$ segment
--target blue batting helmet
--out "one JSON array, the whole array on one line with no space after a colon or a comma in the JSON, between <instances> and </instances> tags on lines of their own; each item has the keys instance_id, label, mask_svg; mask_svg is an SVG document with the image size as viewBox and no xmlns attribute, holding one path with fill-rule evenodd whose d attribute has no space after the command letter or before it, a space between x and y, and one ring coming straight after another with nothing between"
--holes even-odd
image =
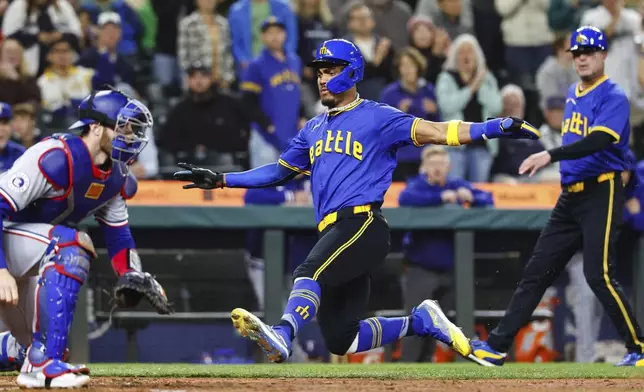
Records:
<instances>
[{"instance_id":1,"label":"blue batting helmet","mask_svg":"<svg viewBox=\"0 0 644 392\"><path fill-rule=\"evenodd\" d=\"M310 67L317 68L344 65L345 69L327 82L326 87L332 94L339 94L348 90L362 80L364 75L364 59L360 51L352 42L342 39L328 40L321 44L316 53L314 60L308 64Z\"/></svg>"},{"instance_id":2,"label":"blue batting helmet","mask_svg":"<svg viewBox=\"0 0 644 392\"><path fill-rule=\"evenodd\" d=\"M0 102L0 119L3 120L11 120L13 116L12 106L9 104L4 102Z\"/></svg>"},{"instance_id":3,"label":"blue batting helmet","mask_svg":"<svg viewBox=\"0 0 644 392\"><path fill-rule=\"evenodd\" d=\"M123 92L115 90L102 90L94 92L79 104L79 120L70 126L70 129L77 129L93 123L97 123L114 130L117 135L112 142L112 150L111 159L125 166L133 163L148 141L148 132L154 124L150 110L141 102L128 96ZM120 170L123 175L127 174L127 170Z\"/></svg>"},{"instance_id":4,"label":"blue batting helmet","mask_svg":"<svg viewBox=\"0 0 644 392\"><path fill-rule=\"evenodd\" d=\"M569 51L573 52L580 50L589 50L608 51L608 43L605 34L598 28L590 26L582 26L572 33L570 41L570 46Z\"/></svg>"}]
</instances>

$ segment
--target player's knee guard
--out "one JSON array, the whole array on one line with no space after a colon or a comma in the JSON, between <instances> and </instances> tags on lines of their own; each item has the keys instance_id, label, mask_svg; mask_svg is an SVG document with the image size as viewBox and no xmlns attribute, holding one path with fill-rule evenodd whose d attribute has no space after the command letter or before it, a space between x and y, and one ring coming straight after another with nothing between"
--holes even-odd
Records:
<instances>
[{"instance_id":1,"label":"player's knee guard","mask_svg":"<svg viewBox=\"0 0 644 392\"><path fill-rule=\"evenodd\" d=\"M36 302L37 315L34 328L34 340L44 344L46 351L46 356L53 359L62 359L67 347L68 335L72 322L79 291L88 276L91 259L96 256L93 244L88 235L70 228L62 226L54 226L50 232L51 242L41 264L38 291L36 297Z\"/></svg>"}]
</instances>

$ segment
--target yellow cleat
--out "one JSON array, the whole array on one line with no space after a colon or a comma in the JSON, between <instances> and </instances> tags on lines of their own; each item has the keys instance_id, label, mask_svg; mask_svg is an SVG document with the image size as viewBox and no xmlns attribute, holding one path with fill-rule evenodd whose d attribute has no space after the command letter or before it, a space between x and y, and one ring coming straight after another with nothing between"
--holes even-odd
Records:
<instances>
[{"instance_id":1,"label":"yellow cleat","mask_svg":"<svg viewBox=\"0 0 644 392\"><path fill-rule=\"evenodd\" d=\"M288 359L291 353L290 340L271 327L267 325L254 315L246 310L241 308L236 308L231 313L231 319L234 327L242 337L251 339L257 343L264 351L271 362L280 363Z\"/></svg>"}]
</instances>

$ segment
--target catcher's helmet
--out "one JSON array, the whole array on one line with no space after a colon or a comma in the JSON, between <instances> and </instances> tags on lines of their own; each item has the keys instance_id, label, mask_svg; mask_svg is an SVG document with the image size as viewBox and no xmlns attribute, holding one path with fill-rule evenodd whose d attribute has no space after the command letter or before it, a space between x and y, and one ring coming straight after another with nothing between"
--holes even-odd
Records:
<instances>
[{"instance_id":1,"label":"catcher's helmet","mask_svg":"<svg viewBox=\"0 0 644 392\"><path fill-rule=\"evenodd\" d=\"M327 82L326 87L332 94L339 94L348 90L362 80L364 75L364 59L360 51L352 42L342 39L328 40L321 44L316 53L315 59L308 64L310 67L319 68L342 65L346 66L342 72L332 78Z\"/></svg>"},{"instance_id":2,"label":"catcher's helmet","mask_svg":"<svg viewBox=\"0 0 644 392\"><path fill-rule=\"evenodd\" d=\"M70 129L77 129L93 123L97 123L112 129L118 134L112 142L112 151L111 158L115 161L128 165L134 162L141 151L148 142L148 131L153 125L152 115L147 107L141 102L128 96L123 92L115 90L102 90L94 92L79 104L79 120L70 126ZM123 175L127 174L127 170L122 171Z\"/></svg>"},{"instance_id":3,"label":"catcher's helmet","mask_svg":"<svg viewBox=\"0 0 644 392\"><path fill-rule=\"evenodd\" d=\"M581 50L585 50L608 51L608 43L605 34L598 28L591 26L582 26L572 33L570 41L570 46L569 51L573 52Z\"/></svg>"}]
</instances>

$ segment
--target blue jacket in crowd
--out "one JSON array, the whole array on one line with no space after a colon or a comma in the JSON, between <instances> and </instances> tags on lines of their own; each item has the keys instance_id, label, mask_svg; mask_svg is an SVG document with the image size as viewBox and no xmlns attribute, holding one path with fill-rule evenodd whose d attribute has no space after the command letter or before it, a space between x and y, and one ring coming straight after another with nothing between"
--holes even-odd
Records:
<instances>
[{"instance_id":1,"label":"blue jacket in crowd","mask_svg":"<svg viewBox=\"0 0 644 392\"><path fill-rule=\"evenodd\" d=\"M403 250L405 257L409 263L422 266L428 269L440 272L447 272L453 268L454 256L453 231L413 231L405 234L403 241ZM473 195L472 207L479 207L494 206L493 198L491 193L476 189L467 181L448 178L444 185L435 185L428 183L425 175L421 174L408 181L406 187L399 196L399 206L414 207L435 207L443 205L441 193L446 190L456 190L462 187L469 189Z\"/></svg>"},{"instance_id":2,"label":"blue jacket in crowd","mask_svg":"<svg viewBox=\"0 0 644 392\"><path fill-rule=\"evenodd\" d=\"M0 173L3 173L10 169L18 158L26 151L26 148L22 145L14 141L9 140L5 148L0 151Z\"/></svg>"},{"instance_id":3,"label":"blue jacket in crowd","mask_svg":"<svg viewBox=\"0 0 644 392\"><path fill-rule=\"evenodd\" d=\"M245 192L244 200L246 205L282 205L292 197L293 192L303 190L308 178L304 178L299 180L295 179L280 187L249 189ZM286 246L287 258L285 268L285 273L292 273L298 265L302 263L306 258L318 239L317 233L313 231L309 232L296 231L292 233L287 232L286 241ZM263 259L263 238L264 230L260 229L247 230L246 239L246 249L252 257Z\"/></svg>"},{"instance_id":4,"label":"blue jacket in crowd","mask_svg":"<svg viewBox=\"0 0 644 392\"><path fill-rule=\"evenodd\" d=\"M254 57L252 49L252 28L250 0L238 0L230 9L228 17L231 32L232 46L232 52L237 64L250 62ZM296 53L297 49L297 40L298 36L297 27L297 18L286 1L280 0L268 0L271 11L271 15L284 22L286 26L286 34L285 51L288 53Z\"/></svg>"},{"instance_id":5,"label":"blue jacket in crowd","mask_svg":"<svg viewBox=\"0 0 644 392\"><path fill-rule=\"evenodd\" d=\"M104 85L110 85L115 86L120 83L125 83L133 87L135 80L135 72L133 67L121 56L116 56L115 62L111 60L109 53L102 53L96 48L89 48L81 56L77 64L84 67L93 69L96 71L92 79L92 88L96 90L100 89Z\"/></svg>"}]
</instances>

